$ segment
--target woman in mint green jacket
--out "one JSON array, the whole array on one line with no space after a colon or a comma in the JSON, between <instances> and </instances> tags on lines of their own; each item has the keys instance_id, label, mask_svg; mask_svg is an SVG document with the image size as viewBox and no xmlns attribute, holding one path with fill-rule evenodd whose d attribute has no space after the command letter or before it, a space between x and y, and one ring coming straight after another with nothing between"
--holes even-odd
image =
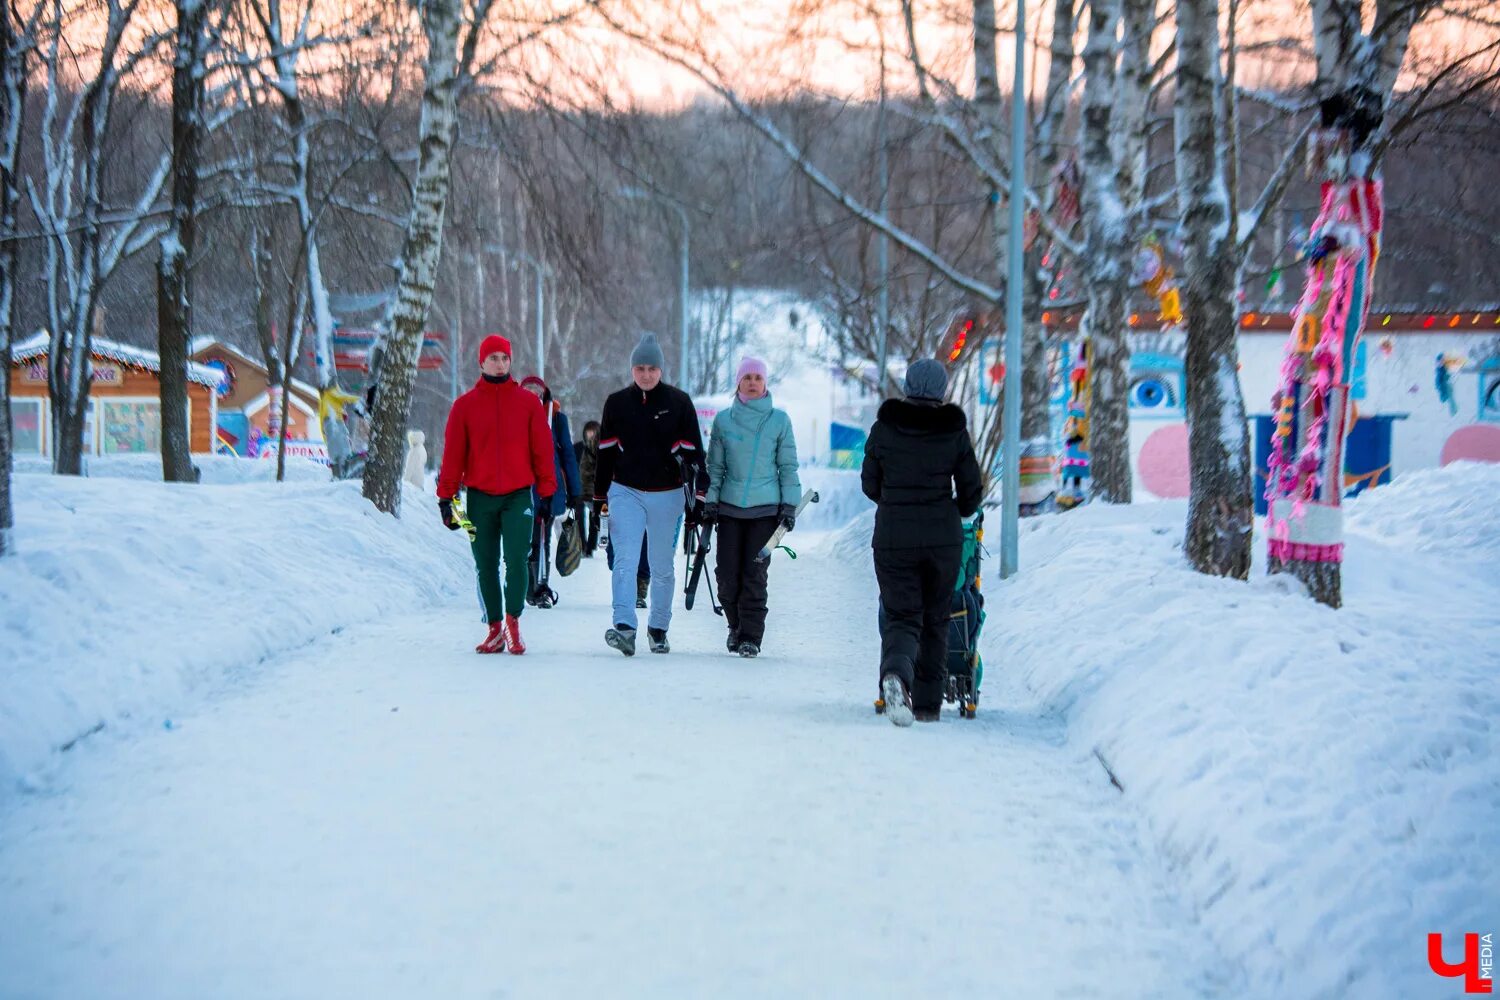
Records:
<instances>
[{"instance_id":1,"label":"woman in mint green jacket","mask_svg":"<svg viewBox=\"0 0 1500 1000\"><path fill-rule=\"evenodd\" d=\"M792 529L801 492L793 427L785 411L774 408L766 385L767 365L763 360L746 356L736 372L736 396L731 406L715 415L707 461L710 484L706 495L705 520L717 524L716 577L729 630L727 649L744 657L755 657L761 649L767 612L768 562L757 562L755 557L780 524Z\"/></svg>"}]
</instances>

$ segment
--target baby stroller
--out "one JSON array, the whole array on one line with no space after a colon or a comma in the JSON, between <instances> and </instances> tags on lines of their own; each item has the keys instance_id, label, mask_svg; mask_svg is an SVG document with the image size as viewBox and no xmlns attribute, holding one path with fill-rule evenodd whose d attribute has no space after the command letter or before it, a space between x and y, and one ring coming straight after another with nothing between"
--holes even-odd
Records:
<instances>
[{"instance_id":1,"label":"baby stroller","mask_svg":"<svg viewBox=\"0 0 1500 1000\"><path fill-rule=\"evenodd\" d=\"M948 704L958 704L961 717L972 719L977 716L977 704L982 683L983 667L979 647L979 639L985 618L983 596L980 589L983 530L983 511L963 523L963 545L960 568L953 592L944 698ZM876 697L875 710L882 715L885 709L884 698ZM886 618L883 607L879 611L879 627L883 636Z\"/></svg>"}]
</instances>

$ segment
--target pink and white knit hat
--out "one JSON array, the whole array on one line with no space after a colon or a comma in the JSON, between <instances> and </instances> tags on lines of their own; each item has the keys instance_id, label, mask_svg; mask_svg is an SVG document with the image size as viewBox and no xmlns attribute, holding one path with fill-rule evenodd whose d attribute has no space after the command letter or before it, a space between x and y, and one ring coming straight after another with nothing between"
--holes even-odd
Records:
<instances>
[{"instance_id":1,"label":"pink and white knit hat","mask_svg":"<svg viewBox=\"0 0 1500 1000\"><path fill-rule=\"evenodd\" d=\"M748 374L759 374L763 379L768 377L768 366L764 360L746 355L740 362L735 375L735 386L737 387L742 379Z\"/></svg>"}]
</instances>

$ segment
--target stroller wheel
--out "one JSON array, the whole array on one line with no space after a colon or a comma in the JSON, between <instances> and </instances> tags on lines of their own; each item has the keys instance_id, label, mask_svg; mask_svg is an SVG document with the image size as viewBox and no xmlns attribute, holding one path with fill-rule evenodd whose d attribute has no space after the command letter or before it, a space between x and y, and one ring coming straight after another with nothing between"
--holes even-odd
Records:
<instances>
[{"instance_id":1,"label":"stroller wheel","mask_svg":"<svg viewBox=\"0 0 1500 1000\"><path fill-rule=\"evenodd\" d=\"M885 703L883 698L877 698L874 703L874 707L876 714L884 714L885 710Z\"/></svg>"}]
</instances>

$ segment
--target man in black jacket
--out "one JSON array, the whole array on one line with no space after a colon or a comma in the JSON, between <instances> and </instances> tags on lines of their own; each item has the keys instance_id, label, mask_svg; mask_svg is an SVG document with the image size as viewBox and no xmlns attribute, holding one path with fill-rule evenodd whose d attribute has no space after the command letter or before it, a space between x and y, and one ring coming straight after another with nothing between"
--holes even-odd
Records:
<instances>
[{"instance_id":1,"label":"man in black jacket","mask_svg":"<svg viewBox=\"0 0 1500 1000\"><path fill-rule=\"evenodd\" d=\"M636 651L636 561L633 557L645 539L651 576L648 634L652 653L667 653L675 581L673 558L678 525L686 509L691 522L701 510L708 483L696 408L687 393L662 381L663 353L653 334L646 334L631 356L633 384L608 396L601 417L594 494L596 499L607 502L611 525L610 540L620 557L612 565L613 627L606 632L606 643L629 657Z\"/></svg>"},{"instance_id":2,"label":"man in black jacket","mask_svg":"<svg viewBox=\"0 0 1500 1000\"><path fill-rule=\"evenodd\" d=\"M887 715L899 727L914 721L938 721L943 697L952 597L960 568L963 539L961 519L973 515L983 500L982 478L961 408L942 402L947 388L947 372L937 360L921 359L910 366L903 386L907 399L883 402L866 443L862 474L863 492L877 504L873 549L881 602L886 614L881 661L881 689Z\"/></svg>"}]
</instances>

